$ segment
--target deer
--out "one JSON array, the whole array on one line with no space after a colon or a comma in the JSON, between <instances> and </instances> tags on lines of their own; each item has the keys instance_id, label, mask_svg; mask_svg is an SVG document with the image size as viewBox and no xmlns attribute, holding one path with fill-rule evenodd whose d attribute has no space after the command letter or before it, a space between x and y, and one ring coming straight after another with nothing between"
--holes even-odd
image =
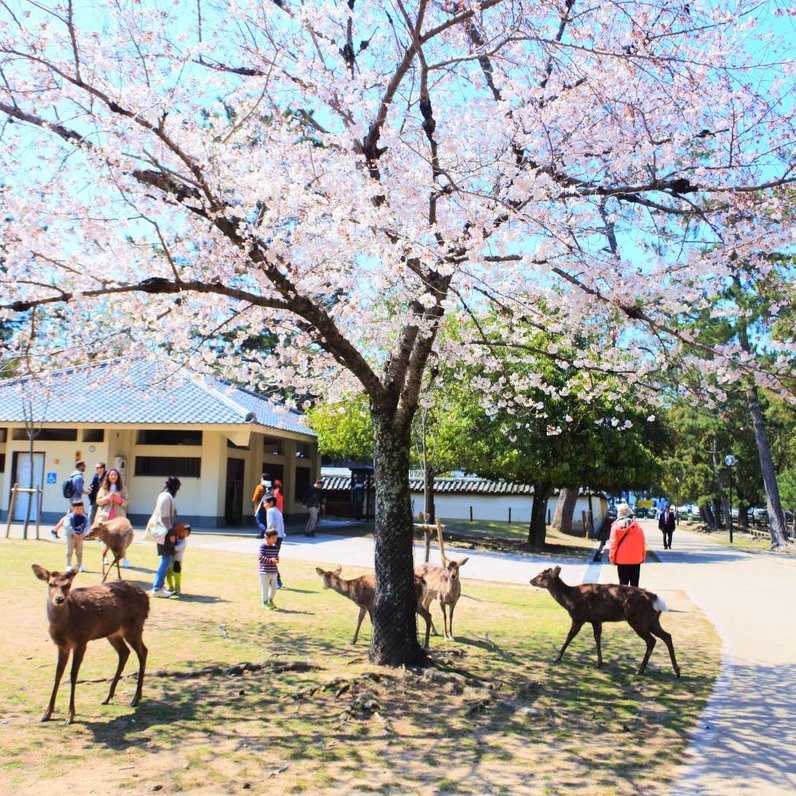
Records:
<instances>
[{"instance_id":1,"label":"deer","mask_svg":"<svg viewBox=\"0 0 796 796\"><path fill-rule=\"evenodd\" d=\"M328 572L316 566L316 572L322 579L324 589L332 589L351 600L360 608L359 615L354 635L351 644L356 645L360 628L366 612L373 622L373 609L376 592L374 574L368 574L349 580L339 577L343 567L339 566ZM415 587L417 602L416 610L425 620L426 628L424 648L428 648L432 622L430 614L424 604L424 598L426 590L426 583L422 578L415 576Z\"/></svg>"},{"instance_id":2,"label":"deer","mask_svg":"<svg viewBox=\"0 0 796 796\"><path fill-rule=\"evenodd\" d=\"M102 568L103 575L101 583L105 582L114 564L116 565L118 578L122 579L119 562L126 558L128 547L133 543L134 533L132 525L126 517L118 517L105 521L101 521L94 524L84 538L88 539L99 538L105 543ZM105 560L109 550L113 552L114 557L106 569Z\"/></svg>"},{"instance_id":3,"label":"deer","mask_svg":"<svg viewBox=\"0 0 796 796\"><path fill-rule=\"evenodd\" d=\"M51 572L37 564L32 564L34 575L48 584L47 611L50 635L59 650L53 688L48 706L40 720L44 722L49 721L52 715L59 686L71 651L72 657L70 701L65 725L72 724L75 714L75 688L80 667L89 641L105 637L118 654L118 664L108 695L102 704L108 704L112 698L130 652L128 645L136 652L139 664L136 692L130 704L134 707L140 702L148 651L142 639L144 624L149 612L149 597L141 588L125 580L83 588L71 589L77 571Z\"/></svg>"},{"instance_id":4,"label":"deer","mask_svg":"<svg viewBox=\"0 0 796 796\"><path fill-rule=\"evenodd\" d=\"M453 630L453 616L455 607L461 595L461 582L459 570L468 561L470 557L454 560L443 557L443 566L424 563L415 568L415 575L425 580L427 587L422 606L427 610L434 599L438 600L443 617L445 640L454 641ZM432 620L432 628L435 634L438 634ZM446 605L449 610L446 613Z\"/></svg>"},{"instance_id":5,"label":"deer","mask_svg":"<svg viewBox=\"0 0 796 796\"><path fill-rule=\"evenodd\" d=\"M630 626L647 644L647 650L636 673L643 675L656 642L655 637L662 639L667 646L676 677L680 678L680 668L677 663L671 635L662 628L659 621L661 613L667 609L665 602L656 594L637 587L611 584L588 584L569 586L560 578L561 567L557 566L543 571L530 580L530 585L548 590L554 599L569 612L572 622L570 630L555 662L560 662L567 647L586 622L592 623L597 649L597 666L602 667L601 638L603 622L626 621Z\"/></svg>"},{"instance_id":6,"label":"deer","mask_svg":"<svg viewBox=\"0 0 796 796\"><path fill-rule=\"evenodd\" d=\"M427 586L426 592L423 598L423 607L427 610L433 600L438 599L443 616L445 639L449 641L455 640L453 634L453 615L455 607L461 595L461 583L459 570L469 560L469 556L458 560L447 559L444 549L443 528L438 518L436 523L442 566L434 565L426 562L415 568L415 576L425 579ZM431 626L434 633L438 635L432 619ZM446 611L446 605L449 609L449 615Z\"/></svg>"}]
</instances>

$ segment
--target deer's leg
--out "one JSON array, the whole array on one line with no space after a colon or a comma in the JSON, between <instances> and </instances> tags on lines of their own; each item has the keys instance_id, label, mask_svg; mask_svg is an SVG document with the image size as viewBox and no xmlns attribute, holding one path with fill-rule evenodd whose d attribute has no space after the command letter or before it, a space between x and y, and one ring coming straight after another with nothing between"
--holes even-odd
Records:
<instances>
[{"instance_id":1,"label":"deer's leg","mask_svg":"<svg viewBox=\"0 0 796 796\"><path fill-rule=\"evenodd\" d=\"M422 602L419 601L417 605L417 613L424 618L426 626L424 648L428 650L429 644L430 632L432 624L430 612L423 606Z\"/></svg>"},{"instance_id":2,"label":"deer's leg","mask_svg":"<svg viewBox=\"0 0 796 796\"><path fill-rule=\"evenodd\" d=\"M71 672L70 675L70 697L67 718L64 723L68 725L73 722L75 714L75 691L78 674L86 648L85 642L76 646L73 651Z\"/></svg>"},{"instance_id":3,"label":"deer's leg","mask_svg":"<svg viewBox=\"0 0 796 796\"><path fill-rule=\"evenodd\" d=\"M664 641L669 651L671 661L677 678L680 678L680 668L676 660L673 644L672 636L661 627L659 621L658 617L650 629L653 634Z\"/></svg>"},{"instance_id":4,"label":"deer's leg","mask_svg":"<svg viewBox=\"0 0 796 796\"><path fill-rule=\"evenodd\" d=\"M118 656L118 662L117 669L111 684L109 692L105 700L100 704L109 704L114 694L119 679L129 656L129 649L127 645L120 636L108 636L107 640L116 651Z\"/></svg>"},{"instance_id":5,"label":"deer's leg","mask_svg":"<svg viewBox=\"0 0 796 796\"><path fill-rule=\"evenodd\" d=\"M428 597L423 600L423 607L429 614L430 619L431 623L431 630L435 636L438 636L439 634L433 622L433 617L431 617L430 608L433 599L432 597Z\"/></svg>"},{"instance_id":6,"label":"deer's leg","mask_svg":"<svg viewBox=\"0 0 796 796\"><path fill-rule=\"evenodd\" d=\"M138 704L141 698L142 689L148 653L148 650L143 641L140 634L143 629L142 627L137 636L127 636L125 639L135 651L137 655L139 663L136 692L130 704L134 707Z\"/></svg>"},{"instance_id":7,"label":"deer's leg","mask_svg":"<svg viewBox=\"0 0 796 796\"><path fill-rule=\"evenodd\" d=\"M593 630L597 648L597 656L598 660L597 665L598 667L602 667L603 662L602 658L601 649L601 644L602 622L592 622Z\"/></svg>"},{"instance_id":8,"label":"deer's leg","mask_svg":"<svg viewBox=\"0 0 796 796\"><path fill-rule=\"evenodd\" d=\"M58 647L58 657L54 683L49 703L45 712L41 717L40 721L44 722L50 720L53 711L58 690L69 655L69 649L64 647Z\"/></svg>"},{"instance_id":9,"label":"deer's leg","mask_svg":"<svg viewBox=\"0 0 796 796\"><path fill-rule=\"evenodd\" d=\"M453 618L455 603L451 603L449 606L449 622L450 640L452 641L454 640L453 629Z\"/></svg>"},{"instance_id":10,"label":"deer's leg","mask_svg":"<svg viewBox=\"0 0 796 796\"><path fill-rule=\"evenodd\" d=\"M120 561L125 557L126 551L121 554L116 556L115 562L117 569L117 577L120 581L122 578L120 570Z\"/></svg>"},{"instance_id":11,"label":"deer's leg","mask_svg":"<svg viewBox=\"0 0 796 796\"><path fill-rule=\"evenodd\" d=\"M103 579L103 583L108 575L109 576L112 569L115 564L117 568L118 579L121 579L119 564L120 558L118 555L114 554L114 558L109 565L105 576Z\"/></svg>"},{"instance_id":12,"label":"deer's leg","mask_svg":"<svg viewBox=\"0 0 796 796\"><path fill-rule=\"evenodd\" d=\"M356 644L361 625L364 619L365 614L367 610L365 606L361 606L359 615L353 639L352 644Z\"/></svg>"},{"instance_id":13,"label":"deer's leg","mask_svg":"<svg viewBox=\"0 0 796 796\"><path fill-rule=\"evenodd\" d=\"M582 627L583 623L582 621L573 620L572 624L566 639L556 659L556 663L561 660L566 649L572 640L578 633Z\"/></svg>"},{"instance_id":14,"label":"deer's leg","mask_svg":"<svg viewBox=\"0 0 796 796\"><path fill-rule=\"evenodd\" d=\"M644 673L648 662L656 643L654 636L647 630L641 629L637 627L632 627L638 635L645 640L647 647L644 657L637 671L638 675Z\"/></svg>"},{"instance_id":15,"label":"deer's leg","mask_svg":"<svg viewBox=\"0 0 796 796\"><path fill-rule=\"evenodd\" d=\"M448 617L446 606L443 600L440 598L440 606L443 617L444 635L445 640L452 640L449 630Z\"/></svg>"},{"instance_id":16,"label":"deer's leg","mask_svg":"<svg viewBox=\"0 0 796 796\"><path fill-rule=\"evenodd\" d=\"M104 583L110 571L110 567L106 567L106 563L107 555L110 549L106 542L103 550L102 559L102 570L103 574L102 583Z\"/></svg>"}]
</instances>

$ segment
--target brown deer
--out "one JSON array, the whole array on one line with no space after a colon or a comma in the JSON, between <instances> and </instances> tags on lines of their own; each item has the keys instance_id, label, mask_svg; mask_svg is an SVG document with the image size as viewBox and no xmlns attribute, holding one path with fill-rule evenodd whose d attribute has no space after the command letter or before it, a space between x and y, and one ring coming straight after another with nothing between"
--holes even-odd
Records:
<instances>
[{"instance_id":1,"label":"brown deer","mask_svg":"<svg viewBox=\"0 0 796 796\"><path fill-rule=\"evenodd\" d=\"M427 563L422 564L415 568L415 575L425 580L427 587L423 600L423 607L427 610L433 600L438 599L443 616L445 640L454 641L453 630L453 616L455 607L461 595L461 583L459 570L468 561L469 556L458 560L447 559L443 554L444 567ZM432 620L432 629L437 633ZM446 605L450 611L446 613Z\"/></svg>"},{"instance_id":2,"label":"brown deer","mask_svg":"<svg viewBox=\"0 0 796 796\"><path fill-rule=\"evenodd\" d=\"M587 584L572 586L565 584L559 576L561 568L557 566L545 570L529 581L532 586L547 589L555 600L567 610L572 620L571 628L556 660L560 661L567 647L586 622L592 623L597 649L598 667L602 666L601 635L603 622L626 621L647 644L646 652L637 673L643 674L656 642L655 635L667 645L675 675L680 678L680 668L677 663L671 635L662 629L659 620L662 611L667 610L664 601L653 593L637 587L608 584Z\"/></svg>"},{"instance_id":3,"label":"brown deer","mask_svg":"<svg viewBox=\"0 0 796 796\"><path fill-rule=\"evenodd\" d=\"M86 535L85 539L100 538L104 543L102 571L103 573L102 582L105 582L114 564L116 565L118 578L121 579L120 564L126 557L128 547L133 543L134 533L132 525L128 519L123 517L117 517L106 521L95 523ZM109 550L113 552L114 557L106 569L105 560Z\"/></svg>"},{"instance_id":4,"label":"brown deer","mask_svg":"<svg viewBox=\"0 0 796 796\"><path fill-rule=\"evenodd\" d=\"M316 566L316 572L322 579L324 589L332 589L353 601L360 609L359 615L353 639L351 643L356 644L360 628L366 613L373 621L373 609L376 591L375 586L375 575L369 574L348 580L339 577L343 567L339 566L335 569L328 572ZM417 613L423 617L426 623L425 648L429 646L430 629L432 624L431 616L424 604L426 585L422 578L415 576L415 586L417 601Z\"/></svg>"},{"instance_id":5,"label":"brown deer","mask_svg":"<svg viewBox=\"0 0 796 796\"><path fill-rule=\"evenodd\" d=\"M102 704L108 704L112 698L129 655L128 643L135 651L139 661L137 685L131 706L136 706L140 701L148 651L142 639L143 627L149 612L149 598L144 590L125 580L71 590L72 582L77 572L51 572L34 563L32 569L37 578L48 583L47 612L51 637L58 648L58 658L53 689L48 706L40 721L47 721L51 718L59 685L71 650L72 653L71 684L69 707L65 724L70 724L75 718L75 686L88 641L105 637L118 653L118 665L107 697Z\"/></svg>"}]
</instances>

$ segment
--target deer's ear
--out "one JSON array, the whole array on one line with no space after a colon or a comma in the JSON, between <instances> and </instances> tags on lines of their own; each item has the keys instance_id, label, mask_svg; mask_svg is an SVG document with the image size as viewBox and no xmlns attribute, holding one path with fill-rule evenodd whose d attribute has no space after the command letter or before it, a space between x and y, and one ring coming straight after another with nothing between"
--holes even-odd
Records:
<instances>
[{"instance_id":1,"label":"deer's ear","mask_svg":"<svg viewBox=\"0 0 796 796\"><path fill-rule=\"evenodd\" d=\"M33 571L35 575L38 579L46 582L49 581L50 574L48 570L45 569L39 565L35 563L31 565Z\"/></svg>"},{"instance_id":2,"label":"deer's ear","mask_svg":"<svg viewBox=\"0 0 796 796\"><path fill-rule=\"evenodd\" d=\"M315 569L317 574L322 577L323 575L324 577L325 573L320 567L316 567Z\"/></svg>"},{"instance_id":3,"label":"deer's ear","mask_svg":"<svg viewBox=\"0 0 796 796\"><path fill-rule=\"evenodd\" d=\"M561 572L561 568L559 565L552 569L553 575L555 577L559 576L560 572Z\"/></svg>"},{"instance_id":4,"label":"deer's ear","mask_svg":"<svg viewBox=\"0 0 796 796\"><path fill-rule=\"evenodd\" d=\"M334 575L338 576L341 574L342 568L339 564L333 572Z\"/></svg>"},{"instance_id":5,"label":"deer's ear","mask_svg":"<svg viewBox=\"0 0 796 796\"><path fill-rule=\"evenodd\" d=\"M460 567L464 566L468 561L470 557L464 557L457 562L459 567Z\"/></svg>"}]
</instances>

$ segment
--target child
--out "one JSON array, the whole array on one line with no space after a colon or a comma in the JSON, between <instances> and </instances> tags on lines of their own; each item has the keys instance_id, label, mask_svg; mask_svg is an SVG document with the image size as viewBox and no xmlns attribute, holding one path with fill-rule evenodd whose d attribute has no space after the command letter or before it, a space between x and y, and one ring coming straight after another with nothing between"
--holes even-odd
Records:
<instances>
[{"instance_id":1,"label":"child","mask_svg":"<svg viewBox=\"0 0 796 796\"><path fill-rule=\"evenodd\" d=\"M175 596L181 593L182 564L187 546L187 538L191 532L191 525L179 522L174 525L174 533L176 540L174 547L174 556L173 561L166 573L166 581L167 587Z\"/></svg>"},{"instance_id":2,"label":"child","mask_svg":"<svg viewBox=\"0 0 796 796\"><path fill-rule=\"evenodd\" d=\"M88 518L85 514L82 499L76 498L71 501L71 511L67 516L63 526L66 540L66 565L67 571L72 571L71 561L73 552L75 553L78 571L85 572L82 562L83 552L83 538L89 529Z\"/></svg>"},{"instance_id":3,"label":"child","mask_svg":"<svg viewBox=\"0 0 796 796\"><path fill-rule=\"evenodd\" d=\"M265 533L265 538L259 549L259 573L261 588L261 596L264 607L270 610L277 610L273 600L276 590L277 567L279 562L279 549L277 530L268 528Z\"/></svg>"},{"instance_id":4,"label":"child","mask_svg":"<svg viewBox=\"0 0 796 796\"><path fill-rule=\"evenodd\" d=\"M277 550L279 551L286 535L283 516L277 506L277 497L272 494L267 494L263 500L266 515L265 522L266 530L271 529L275 531L277 535ZM277 569L277 589L281 589L283 586L281 575Z\"/></svg>"}]
</instances>

